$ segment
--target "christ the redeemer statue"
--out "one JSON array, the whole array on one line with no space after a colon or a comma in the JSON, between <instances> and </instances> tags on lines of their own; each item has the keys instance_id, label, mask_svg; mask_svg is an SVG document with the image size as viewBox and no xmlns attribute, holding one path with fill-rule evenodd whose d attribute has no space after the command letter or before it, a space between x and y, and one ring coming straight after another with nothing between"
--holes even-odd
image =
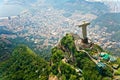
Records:
<instances>
[{"instance_id":1,"label":"christ the redeemer statue","mask_svg":"<svg viewBox=\"0 0 120 80\"><path fill-rule=\"evenodd\" d=\"M79 25L78 26L78 27L82 27L83 40L82 40L84 44L85 42L87 44L88 43L87 32L87 26L91 24L90 23L86 23L84 20L83 24Z\"/></svg>"}]
</instances>

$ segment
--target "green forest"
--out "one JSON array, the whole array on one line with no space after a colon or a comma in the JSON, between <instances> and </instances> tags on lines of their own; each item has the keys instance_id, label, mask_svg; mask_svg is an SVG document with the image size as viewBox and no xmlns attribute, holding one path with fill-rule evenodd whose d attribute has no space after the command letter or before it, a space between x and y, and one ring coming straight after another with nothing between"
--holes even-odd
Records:
<instances>
[{"instance_id":1,"label":"green forest","mask_svg":"<svg viewBox=\"0 0 120 80\"><path fill-rule=\"evenodd\" d=\"M46 61L44 58L42 58L25 45L18 45L12 52L12 53L9 58L0 62L0 80L50 80L54 78L56 78L56 80L95 80L112 80L114 76L113 73L113 71L110 66L111 66L114 64L119 64L120 66L120 58L118 58L116 62L112 62L107 65L110 65L108 66L102 67L98 67L88 56L85 52L81 51L77 51L74 44L74 36L73 38L72 34L66 34L61 40L58 45L52 48L51 53L52 53L50 59ZM89 52L90 55L92 55L96 54L97 50L101 51L105 51L100 46L96 45L95 44L93 49L83 49L88 52ZM118 71L116 70L115 74L120 74L119 72L120 68L118 68ZM102 62L106 62L106 60L102 60Z\"/></svg>"}]
</instances>

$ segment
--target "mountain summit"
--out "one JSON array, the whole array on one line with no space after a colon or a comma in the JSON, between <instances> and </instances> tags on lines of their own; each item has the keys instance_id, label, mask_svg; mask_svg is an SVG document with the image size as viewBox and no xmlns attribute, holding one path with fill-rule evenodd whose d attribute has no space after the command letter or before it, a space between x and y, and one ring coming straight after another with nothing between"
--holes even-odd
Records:
<instances>
[{"instance_id":1,"label":"mountain summit","mask_svg":"<svg viewBox=\"0 0 120 80\"><path fill-rule=\"evenodd\" d=\"M87 48L83 47L82 48L77 45L75 45L75 40L78 39L79 39L79 35L71 33L69 34L65 34L67 35L63 37L58 45L52 49L51 66L52 70L51 74L52 78L53 76L56 77L56 80L89 80L109 80L118 79L120 77L119 71L120 68L119 67L120 63L119 62L120 58L117 58L111 55L112 54L104 50L99 46L95 44L92 44L92 46L90 48L86 47ZM79 49L76 48L79 47Z\"/></svg>"}]
</instances>

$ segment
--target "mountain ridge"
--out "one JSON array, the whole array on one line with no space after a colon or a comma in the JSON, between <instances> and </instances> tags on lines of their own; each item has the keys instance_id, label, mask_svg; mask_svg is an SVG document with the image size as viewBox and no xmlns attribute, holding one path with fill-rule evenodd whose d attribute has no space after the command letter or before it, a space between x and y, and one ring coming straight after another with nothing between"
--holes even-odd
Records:
<instances>
[{"instance_id":1,"label":"mountain ridge","mask_svg":"<svg viewBox=\"0 0 120 80\"><path fill-rule=\"evenodd\" d=\"M0 79L5 80L12 80L10 79L19 80L29 80L50 80L54 79L57 80L61 79L62 80L95 80L111 80L114 78L118 78L120 74L119 72L120 68L119 66L120 64L120 58L117 58L113 56L112 55L110 52L104 50L99 46L95 44L90 48L85 48L78 51L76 48L76 44L75 46L74 41L75 40L74 35L70 33L69 35L69 33L65 35L56 46L52 48L51 53L52 51L52 54L49 61L48 62L41 58L31 50L31 49L24 45L21 45L15 48L10 58L9 57L6 61L0 62Z\"/></svg>"},{"instance_id":2,"label":"mountain ridge","mask_svg":"<svg viewBox=\"0 0 120 80\"><path fill-rule=\"evenodd\" d=\"M0 64L0 75L1 73L0 79L5 80L32 80L30 79L35 80L47 80L48 78L49 71L48 68L49 70L48 64L45 60L37 56L37 54L36 54L30 49L26 46L25 45L21 45L17 47L16 46L16 50L15 48L14 50L11 57L7 60L1 63Z\"/></svg>"}]
</instances>

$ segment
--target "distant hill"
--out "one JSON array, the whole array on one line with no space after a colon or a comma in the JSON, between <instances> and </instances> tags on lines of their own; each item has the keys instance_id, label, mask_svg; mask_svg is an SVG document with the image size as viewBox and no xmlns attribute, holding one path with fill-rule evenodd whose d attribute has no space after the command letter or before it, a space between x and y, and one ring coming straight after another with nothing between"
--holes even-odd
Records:
<instances>
[{"instance_id":1,"label":"distant hill","mask_svg":"<svg viewBox=\"0 0 120 80\"><path fill-rule=\"evenodd\" d=\"M96 25L100 27L100 28L104 28L102 27L107 28L106 30L106 34L107 33L111 34L109 36L110 38L108 40L112 41L117 43L117 45L109 49L111 51L115 54L120 56L119 54L120 52L120 48L119 50L120 42L119 44L120 40L120 13L109 13L102 15L97 18L98 19L93 20L92 25L92 26L96 26Z\"/></svg>"},{"instance_id":2,"label":"distant hill","mask_svg":"<svg viewBox=\"0 0 120 80\"><path fill-rule=\"evenodd\" d=\"M99 26L102 28L105 27L107 28L106 32L111 34L111 38L112 40L117 42L120 41L119 39L120 35L119 36L120 30L120 13L109 13L105 14L101 16L100 15L97 19L93 20L92 24L93 22L92 26L98 25Z\"/></svg>"},{"instance_id":3,"label":"distant hill","mask_svg":"<svg viewBox=\"0 0 120 80\"><path fill-rule=\"evenodd\" d=\"M27 46L21 45L17 47L16 48L13 52L11 57L7 60L1 63L0 64L0 80L47 80L48 78L48 73L49 75L48 68L49 70L48 63L46 61L40 58L30 49Z\"/></svg>"},{"instance_id":4,"label":"distant hill","mask_svg":"<svg viewBox=\"0 0 120 80\"><path fill-rule=\"evenodd\" d=\"M23 40L25 42L24 44L28 44L28 43L26 43L26 41L23 38L15 38L15 39L2 38L2 37L0 37L0 62L7 60L11 56L11 54L14 48L19 45L18 45L23 43ZM1 31L1 33L6 35L6 33L5 32L3 33L3 31ZM9 33L9 34L7 34L7 35L13 35ZM30 44L30 43L29 44Z\"/></svg>"},{"instance_id":5,"label":"distant hill","mask_svg":"<svg viewBox=\"0 0 120 80\"><path fill-rule=\"evenodd\" d=\"M66 11L67 12L73 12L77 10L78 11L80 11L84 13L90 13L98 15L105 14L103 13L109 12L109 8L103 3L99 2L90 2L83 0L65 0L61 1L57 0L51 0L46 2L50 2L53 6L54 4L54 8L62 9Z\"/></svg>"},{"instance_id":6,"label":"distant hill","mask_svg":"<svg viewBox=\"0 0 120 80\"><path fill-rule=\"evenodd\" d=\"M3 34L9 34L7 35L15 34L13 32L6 30L2 28L1 27L0 25L0 35Z\"/></svg>"},{"instance_id":7,"label":"distant hill","mask_svg":"<svg viewBox=\"0 0 120 80\"><path fill-rule=\"evenodd\" d=\"M120 30L120 13L107 13L105 14L100 16L96 19L93 21L94 26L95 25L99 25L101 27L107 27L107 32L110 32L115 31L116 32Z\"/></svg>"},{"instance_id":8,"label":"distant hill","mask_svg":"<svg viewBox=\"0 0 120 80\"><path fill-rule=\"evenodd\" d=\"M25 6L30 5L32 3L36 2L38 0L11 0L13 1L9 0L5 0L4 3L6 4L10 4L8 5L13 4L13 5L17 4Z\"/></svg>"},{"instance_id":9,"label":"distant hill","mask_svg":"<svg viewBox=\"0 0 120 80\"><path fill-rule=\"evenodd\" d=\"M119 13L120 11L120 4L119 6L120 2L119 0L112 0L108 1L104 0L104 2L107 6L108 4L108 7L110 7L111 12L115 13Z\"/></svg>"},{"instance_id":10,"label":"distant hill","mask_svg":"<svg viewBox=\"0 0 120 80\"><path fill-rule=\"evenodd\" d=\"M120 4L119 6L120 2L119 0L86 0L89 1L95 1L102 2L107 5L110 9L111 12L116 13L120 12Z\"/></svg>"},{"instance_id":11,"label":"distant hill","mask_svg":"<svg viewBox=\"0 0 120 80\"><path fill-rule=\"evenodd\" d=\"M0 38L0 62L1 62L9 58L11 53L13 49L13 44L12 46L11 42L8 41L8 40Z\"/></svg>"}]
</instances>

